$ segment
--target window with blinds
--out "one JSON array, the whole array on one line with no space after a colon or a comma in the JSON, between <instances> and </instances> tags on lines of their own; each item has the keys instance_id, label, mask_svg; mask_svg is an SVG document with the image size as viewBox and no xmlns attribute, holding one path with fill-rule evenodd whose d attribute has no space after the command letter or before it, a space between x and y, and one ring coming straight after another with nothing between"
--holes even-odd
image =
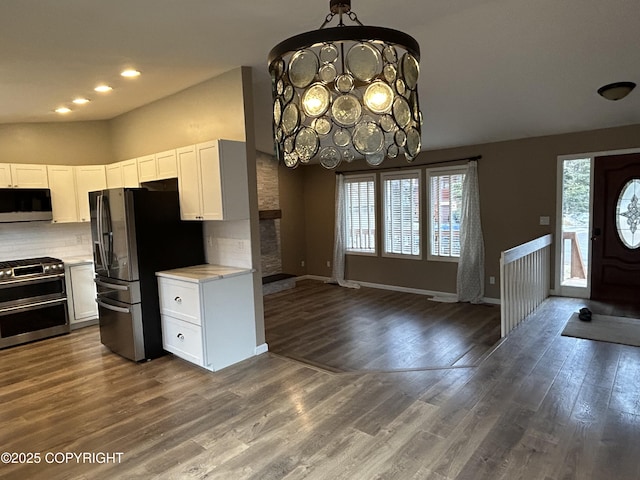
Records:
<instances>
[{"instance_id":1,"label":"window with blinds","mask_svg":"<svg viewBox=\"0 0 640 480\"><path fill-rule=\"evenodd\" d=\"M375 175L371 175L345 176L344 184L345 194L345 199L346 251L350 253L376 254L376 208Z\"/></svg>"},{"instance_id":2,"label":"window with blinds","mask_svg":"<svg viewBox=\"0 0 640 480\"><path fill-rule=\"evenodd\" d=\"M417 259L421 258L420 185L420 171L416 170L399 173L382 173L384 222L384 255L389 256L405 256Z\"/></svg>"},{"instance_id":3,"label":"window with blinds","mask_svg":"<svg viewBox=\"0 0 640 480\"><path fill-rule=\"evenodd\" d=\"M463 183L467 167L457 168L433 169L427 170L428 186L429 212L430 219L429 250L428 258L435 260L447 260L456 261L460 255L460 225L462 209L462 197Z\"/></svg>"}]
</instances>

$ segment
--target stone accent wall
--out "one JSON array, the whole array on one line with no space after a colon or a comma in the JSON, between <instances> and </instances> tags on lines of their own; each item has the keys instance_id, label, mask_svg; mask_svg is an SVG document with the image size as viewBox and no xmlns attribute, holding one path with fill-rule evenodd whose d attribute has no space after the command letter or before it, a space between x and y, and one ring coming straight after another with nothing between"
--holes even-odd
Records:
<instances>
[{"instance_id":1,"label":"stone accent wall","mask_svg":"<svg viewBox=\"0 0 640 480\"><path fill-rule=\"evenodd\" d=\"M279 204L278 161L272 156L259 152L256 159L257 165L258 204L259 210L276 210L280 208ZM262 273L263 277L279 273L282 273L282 268L280 238L280 219L271 219L269 220L260 220L261 261Z\"/></svg>"}]
</instances>

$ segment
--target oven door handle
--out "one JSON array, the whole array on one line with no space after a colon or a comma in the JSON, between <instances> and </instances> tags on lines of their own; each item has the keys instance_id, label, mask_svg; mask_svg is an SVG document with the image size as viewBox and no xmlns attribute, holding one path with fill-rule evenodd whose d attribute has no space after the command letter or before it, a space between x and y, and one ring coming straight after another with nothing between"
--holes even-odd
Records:
<instances>
[{"instance_id":1,"label":"oven door handle","mask_svg":"<svg viewBox=\"0 0 640 480\"><path fill-rule=\"evenodd\" d=\"M94 280L94 281L97 285L109 288L116 290L124 291L128 291L129 290L129 286L116 284L109 283L100 281L101 280L95 279Z\"/></svg>"},{"instance_id":2,"label":"oven door handle","mask_svg":"<svg viewBox=\"0 0 640 480\"><path fill-rule=\"evenodd\" d=\"M66 297L62 297L51 300L39 302L35 302L27 304L3 308L0 309L0 314L8 312L23 310L30 309L41 306L50 305L58 303L66 302L67 298Z\"/></svg>"},{"instance_id":3,"label":"oven door handle","mask_svg":"<svg viewBox=\"0 0 640 480\"><path fill-rule=\"evenodd\" d=\"M8 288L20 283L42 283L54 279L62 278L65 276L64 273L59 274L49 275L44 276L19 278L11 278L10 280L0 283L0 288Z\"/></svg>"},{"instance_id":4,"label":"oven door handle","mask_svg":"<svg viewBox=\"0 0 640 480\"><path fill-rule=\"evenodd\" d=\"M96 303L100 306L109 310L121 313L127 313L127 314L131 313L130 309L122 307L119 307L105 303L99 300L100 299L95 299Z\"/></svg>"}]
</instances>

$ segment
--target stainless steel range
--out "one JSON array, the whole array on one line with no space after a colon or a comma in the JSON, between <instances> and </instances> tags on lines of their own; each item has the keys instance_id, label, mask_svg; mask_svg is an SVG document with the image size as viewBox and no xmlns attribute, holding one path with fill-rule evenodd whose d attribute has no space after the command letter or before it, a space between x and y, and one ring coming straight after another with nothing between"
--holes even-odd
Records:
<instances>
[{"instance_id":1,"label":"stainless steel range","mask_svg":"<svg viewBox=\"0 0 640 480\"><path fill-rule=\"evenodd\" d=\"M64 263L59 259L48 257L34 258L0 262L0 348L6 347L70 332L68 317L65 283Z\"/></svg>"}]
</instances>

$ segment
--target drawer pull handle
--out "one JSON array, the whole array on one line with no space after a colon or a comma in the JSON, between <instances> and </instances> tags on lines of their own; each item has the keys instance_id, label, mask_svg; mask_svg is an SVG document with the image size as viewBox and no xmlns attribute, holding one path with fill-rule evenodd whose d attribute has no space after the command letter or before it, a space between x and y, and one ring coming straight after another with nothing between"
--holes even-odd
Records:
<instances>
[{"instance_id":1,"label":"drawer pull handle","mask_svg":"<svg viewBox=\"0 0 640 480\"><path fill-rule=\"evenodd\" d=\"M177 336L178 339L183 340L184 340L184 335L182 333L178 333Z\"/></svg>"},{"instance_id":2,"label":"drawer pull handle","mask_svg":"<svg viewBox=\"0 0 640 480\"><path fill-rule=\"evenodd\" d=\"M183 303L182 302L182 298L180 296L176 296L174 299L175 302L179 304Z\"/></svg>"}]
</instances>

